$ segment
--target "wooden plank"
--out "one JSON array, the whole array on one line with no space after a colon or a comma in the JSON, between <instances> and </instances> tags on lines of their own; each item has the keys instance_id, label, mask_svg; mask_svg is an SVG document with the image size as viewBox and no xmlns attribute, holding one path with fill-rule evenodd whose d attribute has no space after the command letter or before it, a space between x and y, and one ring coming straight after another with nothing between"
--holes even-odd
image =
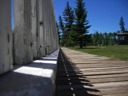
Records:
<instances>
[{"instance_id":1,"label":"wooden plank","mask_svg":"<svg viewBox=\"0 0 128 96\"><path fill-rule=\"evenodd\" d=\"M110 88L103 89L99 89L103 96L115 96L113 95L117 96L115 95L119 96L117 95L122 96L123 96L125 95L123 94L127 94L127 96L128 96L128 90L128 86L124 87L120 87ZM123 95L121 95L122 93Z\"/></svg>"},{"instance_id":2,"label":"wooden plank","mask_svg":"<svg viewBox=\"0 0 128 96\"><path fill-rule=\"evenodd\" d=\"M69 62L63 62L65 63L63 67L62 65L59 70L60 72L58 80L59 84L60 84L57 88L58 91L63 92L67 92L71 89L74 94L74 96L77 95L75 92L79 92L77 93L84 92L81 90L83 90L87 93L79 96L90 96L128 96L128 62L124 61L115 61L105 57L98 57L97 55L93 55L80 52L64 48L63 50L66 55L68 58ZM71 93L70 96L73 96L73 93Z\"/></svg>"}]
</instances>

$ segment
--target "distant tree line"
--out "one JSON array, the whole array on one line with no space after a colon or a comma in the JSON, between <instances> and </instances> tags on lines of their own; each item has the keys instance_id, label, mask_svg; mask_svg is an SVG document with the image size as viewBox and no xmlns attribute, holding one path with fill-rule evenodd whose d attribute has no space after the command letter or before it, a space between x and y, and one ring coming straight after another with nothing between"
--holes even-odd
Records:
<instances>
[{"instance_id":1,"label":"distant tree line","mask_svg":"<svg viewBox=\"0 0 128 96\"><path fill-rule=\"evenodd\" d=\"M120 29L119 31L115 32L100 32L96 31L95 33L91 34L91 41L90 39L91 43L89 42L88 41L88 45L100 46L107 45L113 45L118 44L118 41L119 37L117 37L117 33L128 33L128 31L125 27L125 25L123 17L121 16L119 23ZM124 40L128 40L127 38L124 38Z\"/></svg>"},{"instance_id":2,"label":"distant tree line","mask_svg":"<svg viewBox=\"0 0 128 96\"><path fill-rule=\"evenodd\" d=\"M62 16L59 16L59 22L57 24L57 28L59 37L60 45L63 46L80 46L80 48L83 48L83 46L90 45L98 46L107 45L113 45L118 44L118 38L116 37L116 33L127 32L127 29L125 28L125 24L122 16L120 19L119 25L120 27L120 31L116 32L98 32L98 31L92 34L89 34L88 29L89 27L90 29L91 25L89 25L89 21L87 19L87 11L85 7L85 2L82 0L76 0L76 6L77 7L73 8L69 5L69 2L66 3L66 6L63 12Z\"/></svg>"},{"instance_id":3,"label":"distant tree line","mask_svg":"<svg viewBox=\"0 0 128 96\"><path fill-rule=\"evenodd\" d=\"M112 32L106 33L108 32L102 33L101 33L97 31L96 33L95 31L95 33L91 35L91 43L89 43L90 45L97 46L109 45L113 45L117 44L117 40L116 33Z\"/></svg>"}]
</instances>

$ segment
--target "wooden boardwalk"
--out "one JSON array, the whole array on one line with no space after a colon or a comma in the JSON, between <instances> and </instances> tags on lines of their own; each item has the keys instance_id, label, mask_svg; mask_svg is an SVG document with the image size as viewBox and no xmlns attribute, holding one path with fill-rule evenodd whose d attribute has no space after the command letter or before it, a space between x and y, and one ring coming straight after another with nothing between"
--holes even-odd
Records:
<instances>
[{"instance_id":1,"label":"wooden boardwalk","mask_svg":"<svg viewBox=\"0 0 128 96\"><path fill-rule=\"evenodd\" d=\"M61 61L59 61L58 71L57 82L56 96L128 96L128 62L122 61L116 61L109 59L111 58L104 57L100 57L96 55L93 55L76 51L65 48L62 48L61 59Z\"/></svg>"}]
</instances>

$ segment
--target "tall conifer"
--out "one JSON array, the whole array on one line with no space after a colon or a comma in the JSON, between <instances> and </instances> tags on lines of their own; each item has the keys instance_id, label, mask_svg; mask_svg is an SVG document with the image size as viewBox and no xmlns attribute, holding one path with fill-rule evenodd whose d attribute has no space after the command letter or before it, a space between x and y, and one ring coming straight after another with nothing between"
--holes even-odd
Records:
<instances>
[{"instance_id":1,"label":"tall conifer","mask_svg":"<svg viewBox=\"0 0 128 96\"><path fill-rule=\"evenodd\" d=\"M90 26L89 24L88 26L89 22L87 19L87 11L85 7L85 2L82 0L77 0L76 3L75 13L76 17L76 30L78 33L78 40L80 48L84 48L83 47L84 42L86 45L87 41L86 43L87 39L86 41L88 31L86 30L91 27Z\"/></svg>"}]
</instances>

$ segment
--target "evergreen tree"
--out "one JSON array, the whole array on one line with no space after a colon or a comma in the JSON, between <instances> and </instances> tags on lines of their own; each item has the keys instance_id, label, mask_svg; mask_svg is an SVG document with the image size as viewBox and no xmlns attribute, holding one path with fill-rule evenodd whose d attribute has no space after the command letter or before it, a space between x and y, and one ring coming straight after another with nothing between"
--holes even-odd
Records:
<instances>
[{"instance_id":1,"label":"evergreen tree","mask_svg":"<svg viewBox=\"0 0 128 96\"><path fill-rule=\"evenodd\" d=\"M71 29L71 27L74 21L74 12L70 5L69 6L69 2L67 0L66 6L63 13L63 19L64 17L66 31L70 31Z\"/></svg>"},{"instance_id":2,"label":"evergreen tree","mask_svg":"<svg viewBox=\"0 0 128 96\"><path fill-rule=\"evenodd\" d=\"M59 16L59 28L62 34L61 41L63 47L65 44L65 32L63 20L61 16Z\"/></svg>"},{"instance_id":3,"label":"evergreen tree","mask_svg":"<svg viewBox=\"0 0 128 96\"><path fill-rule=\"evenodd\" d=\"M76 17L76 30L78 33L78 40L80 48L83 48L84 39L85 39L88 32L87 29L90 28L90 25L88 25L89 21L88 23L87 16L87 11L85 7L85 4L83 0L77 0L76 3L75 13ZM85 42L86 44L86 41Z\"/></svg>"},{"instance_id":4,"label":"evergreen tree","mask_svg":"<svg viewBox=\"0 0 128 96\"><path fill-rule=\"evenodd\" d=\"M65 25L65 36L66 42L66 46L72 46L74 44L73 37L72 38L73 34L73 30L71 33L72 28L71 30L74 20L74 12L70 5L69 6L69 1L68 3L67 1L66 6L63 12L63 16Z\"/></svg>"},{"instance_id":5,"label":"evergreen tree","mask_svg":"<svg viewBox=\"0 0 128 96\"><path fill-rule=\"evenodd\" d=\"M123 17L120 18L120 23L119 23L121 30L121 32L125 32L125 25Z\"/></svg>"},{"instance_id":6,"label":"evergreen tree","mask_svg":"<svg viewBox=\"0 0 128 96\"><path fill-rule=\"evenodd\" d=\"M58 35L59 43L60 45L61 39L61 33L59 29L58 23L56 23Z\"/></svg>"},{"instance_id":7,"label":"evergreen tree","mask_svg":"<svg viewBox=\"0 0 128 96\"><path fill-rule=\"evenodd\" d=\"M64 34L65 33L64 28L64 24L61 16L59 16L59 27L62 33Z\"/></svg>"},{"instance_id":8,"label":"evergreen tree","mask_svg":"<svg viewBox=\"0 0 128 96\"><path fill-rule=\"evenodd\" d=\"M126 32L127 34L127 29L125 29L124 25L125 27L125 25L123 17L121 17L120 22L121 33L122 32ZM124 40L128 40L128 37L126 36L122 37Z\"/></svg>"}]
</instances>

